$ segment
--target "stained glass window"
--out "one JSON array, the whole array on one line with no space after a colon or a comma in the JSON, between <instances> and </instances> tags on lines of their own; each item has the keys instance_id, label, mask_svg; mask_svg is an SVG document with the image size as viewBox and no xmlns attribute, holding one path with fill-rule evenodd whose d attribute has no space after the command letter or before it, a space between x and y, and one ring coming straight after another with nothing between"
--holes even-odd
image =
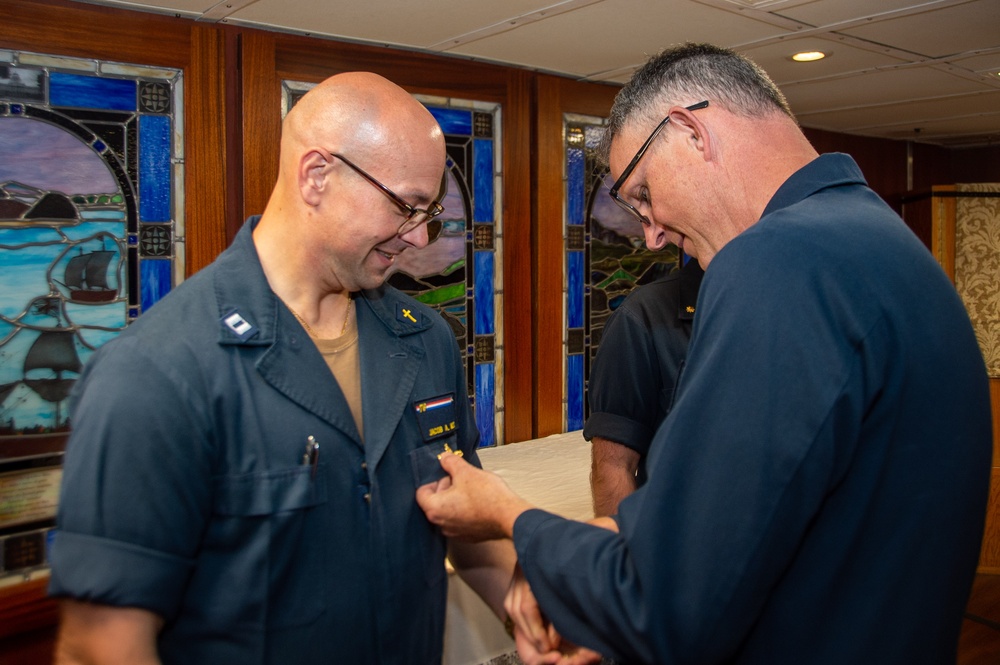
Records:
<instances>
[{"instance_id":1,"label":"stained glass window","mask_svg":"<svg viewBox=\"0 0 1000 665\"><path fill-rule=\"evenodd\" d=\"M448 98L416 96L436 118L446 137L449 187L444 207L442 232L435 242L421 249L411 248L396 258L394 273L386 280L393 286L436 309L449 324L454 332L466 364L468 393L474 408L480 435L480 448L504 443L503 407L502 245L500 123L500 108L497 104ZM285 81L282 112L287 111L311 84Z\"/></svg>"},{"instance_id":2,"label":"stained glass window","mask_svg":"<svg viewBox=\"0 0 1000 665\"><path fill-rule=\"evenodd\" d=\"M58 480L58 463L69 422L65 401L83 366L91 354L164 296L183 276L181 71L24 52L0 50L0 294L0 539L3 545L0 574L40 564L47 530L21 532L23 526L39 525L52 517Z\"/></svg>"},{"instance_id":3,"label":"stained glass window","mask_svg":"<svg viewBox=\"0 0 1000 665\"><path fill-rule=\"evenodd\" d=\"M599 346L605 323L612 313L635 287L669 273L677 264L677 247L670 245L662 251L654 252L646 248L641 224L613 203L608 193L613 182L598 158L597 148L604 131L604 119L566 113L564 117L565 242L564 283L565 302L564 335L565 381L564 390L566 431L582 429L588 415L587 386L591 364Z\"/></svg>"}]
</instances>

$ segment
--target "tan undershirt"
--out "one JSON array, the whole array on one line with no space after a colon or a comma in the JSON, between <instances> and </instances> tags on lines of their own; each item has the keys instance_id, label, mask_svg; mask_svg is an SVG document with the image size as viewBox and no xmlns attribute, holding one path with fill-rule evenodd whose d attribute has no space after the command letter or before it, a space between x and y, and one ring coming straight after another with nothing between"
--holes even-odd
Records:
<instances>
[{"instance_id":1,"label":"tan undershirt","mask_svg":"<svg viewBox=\"0 0 1000 665\"><path fill-rule=\"evenodd\" d=\"M360 377L359 335L355 317L350 316L348 326L342 335L333 339L323 339L310 335L341 388L363 441L363 422Z\"/></svg>"}]
</instances>

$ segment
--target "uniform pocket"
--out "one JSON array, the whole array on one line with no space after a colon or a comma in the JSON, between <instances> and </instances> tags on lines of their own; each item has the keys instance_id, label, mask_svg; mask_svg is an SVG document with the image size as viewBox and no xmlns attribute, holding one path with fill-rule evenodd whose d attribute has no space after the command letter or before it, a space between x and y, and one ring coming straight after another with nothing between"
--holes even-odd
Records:
<instances>
[{"instance_id":1,"label":"uniform pocket","mask_svg":"<svg viewBox=\"0 0 1000 665\"><path fill-rule=\"evenodd\" d=\"M316 470L308 466L216 478L214 507L217 535L225 534L229 551L230 561L227 572L240 571L244 577L230 590L232 603L246 602L249 606L260 608L252 622L261 628L269 630L305 624L315 620L326 608L327 604L318 582L330 548L330 530L322 523L328 496L322 463Z\"/></svg>"},{"instance_id":2,"label":"uniform pocket","mask_svg":"<svg viewBox=\"0 0 1000 665\"><path fill-rule=\"evenodd\" d=\"M309 508L327 502L325 476L309 465L280 470L222 477L215 480L215 512L222 516L245 517L266 515Z\"/></svg>"}]
</instances>

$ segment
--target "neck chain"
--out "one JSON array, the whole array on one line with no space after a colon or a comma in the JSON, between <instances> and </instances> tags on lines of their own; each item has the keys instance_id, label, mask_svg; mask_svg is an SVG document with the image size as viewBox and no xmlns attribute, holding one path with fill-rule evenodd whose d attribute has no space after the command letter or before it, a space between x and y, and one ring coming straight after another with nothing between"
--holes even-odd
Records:
<instances>
[{"instance_id":1,"label":"neck chain","mask_svg":"<svg viewBox=\"0 0 1000 665\"><path fill-rule=\"evenodd\" d=\"M298 313L298 312L285 302L286 306L293 315L311 336L320 338ZM349 296L344 322L340 333L341 337L345 334L353 307L353 296Z\"/></svg>"}]
</instances>

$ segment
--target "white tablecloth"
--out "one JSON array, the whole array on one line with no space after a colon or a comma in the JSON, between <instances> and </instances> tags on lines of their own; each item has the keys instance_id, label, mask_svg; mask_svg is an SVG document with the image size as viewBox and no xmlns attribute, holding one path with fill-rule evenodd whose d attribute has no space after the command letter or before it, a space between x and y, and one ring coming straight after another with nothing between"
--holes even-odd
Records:
<instances>
[{"instance_id":1,"label":"white tablecloth","mask_svg":"<svg viewBox=\"0 0 1000 665\"><path fill-rule=\"evenodd\" d=\"M500 475L514 491L536 506L568 518L586 520L593 517L589 480L591 451L580 430L478 451L483 467ZM514 650L513 641L507 636L501 623L486 605L458 576L453 574L450 578L446 621L443 665L477 665Z\"/></svg>"}]
</instances>

